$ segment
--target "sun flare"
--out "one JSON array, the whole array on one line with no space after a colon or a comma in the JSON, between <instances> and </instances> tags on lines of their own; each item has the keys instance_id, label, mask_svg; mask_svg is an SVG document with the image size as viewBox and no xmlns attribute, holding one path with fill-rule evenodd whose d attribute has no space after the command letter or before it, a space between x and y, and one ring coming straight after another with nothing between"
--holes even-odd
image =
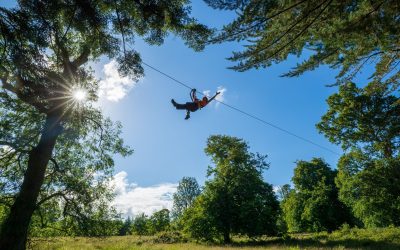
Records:
<instances>
[{"instance_id":1,"label":"sun flare","mask_svg":"<svg viewBox=\"0 0 400 250\"><path fill-rule=\"evenodd\" d=\"M81 89L75 89L72 93L73 98L77 101L80 102L81 102L85 101L87 96L87 92L85 90Z\"/></svg>"}]
</instances>

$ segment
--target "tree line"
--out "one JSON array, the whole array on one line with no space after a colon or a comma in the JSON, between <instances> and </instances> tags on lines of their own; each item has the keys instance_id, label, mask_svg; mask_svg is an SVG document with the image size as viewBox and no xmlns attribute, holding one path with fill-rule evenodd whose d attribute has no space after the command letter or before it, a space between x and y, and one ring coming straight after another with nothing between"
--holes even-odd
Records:
<instances>
[{"instance_id":1,"label":"tree line","mask_svg":"<svg viewBox=\"0 0 400 250\"><path fill-rule=\"evenodd\" d=\"M353 170L352 176L348 176L348 170L355 162L348 163L348 155L344 155L339 161L337 169L332 169L322 158L314 158L309 161L300 160L296 162L292 179L293 187L287 183L274 192L272 185L264 181L263 173L270 166L266 161L266 155L251 153L246 142L236 137L221 135L209 136L205 151L214 164L207 169L207 180L201 188L194 177L182 178L173 197L173 207L171 211L163 209L148 216L143 213L124 220L117 218L104 220L99 217L94 224L89 224L90 230L83 228L70 228L62 233L51 227L41 227L37 224L32 225L32 235L39 236L72 235L106 236L115 235L156 235L162 233L171 233L167 237L190 240L204 241L231 242L232 236L239 235L252 238L282 235L295 232L317 232L326 231L331 232L342 227L362 227L366 228L377 227L400 226L398 218L400 209L395 198L399 182L389 182L397 178L395 169L399 165L377 165L377 170L373 164L366 170ZM59 225L60 221L55 219L58 230L69 228L65 225ZM51 214L45 214L46 219L51 219ZM375 173L381 169L380 176ZM363 182L359 183L359 177Z\"/></svg>"}]
</instances>

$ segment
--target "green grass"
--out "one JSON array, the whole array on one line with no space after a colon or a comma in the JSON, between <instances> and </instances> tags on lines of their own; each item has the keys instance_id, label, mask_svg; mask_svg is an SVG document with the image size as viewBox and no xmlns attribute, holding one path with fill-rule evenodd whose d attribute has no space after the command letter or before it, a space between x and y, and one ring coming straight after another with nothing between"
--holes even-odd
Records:
<instances>
[{"instance_id":1,"label":"green grass","mask_svg":"<svg viewBox=\"0 0 400 250\"><path fill-rule=\"evenodd\" d=\"M387 249L400 249L400 228L368 229L351 229L346 228L329 234L325 232L321 233L305 234L292 234L284 239L280 238L263 238L256 241L252 241L240 239L234 239L234 243L227 245L191 243L193 242L168 244L154 243L158 237L120 236L100 238L71 237L37 238L31 239L30 248L37 250L48 250L52 249L63 250L82 250L97 249L120 250L218 250L239 249L243 250L264 249L288 249L292 250L309 249Z\"/></svg>"}]
</instances>

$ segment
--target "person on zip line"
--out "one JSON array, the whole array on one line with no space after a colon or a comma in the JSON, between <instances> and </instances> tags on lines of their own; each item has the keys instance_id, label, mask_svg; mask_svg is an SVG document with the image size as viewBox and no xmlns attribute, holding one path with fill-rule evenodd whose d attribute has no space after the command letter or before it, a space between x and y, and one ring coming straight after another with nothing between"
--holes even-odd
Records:
<instances>
[{"instance_id":1,"label":"person on zip line","mask_svg":"<svg viewBox=\"0 0 400 250\"><path fill-rule=\"evenodd\" d=\"M190 112L194 112L198 110L199 109L203 108L213 100L220 94L220 92L216 92L214 96L209 99L205 96L200 101L196 96L197 89L192 89L190 93L190 95L192 102L186 102L185 104L181 104L177 103L174 99L171 99L171 102L176 109L179 110L185 110L187 111L185 119L186 120L190 118Z\"/></svg>"}]
</instances>

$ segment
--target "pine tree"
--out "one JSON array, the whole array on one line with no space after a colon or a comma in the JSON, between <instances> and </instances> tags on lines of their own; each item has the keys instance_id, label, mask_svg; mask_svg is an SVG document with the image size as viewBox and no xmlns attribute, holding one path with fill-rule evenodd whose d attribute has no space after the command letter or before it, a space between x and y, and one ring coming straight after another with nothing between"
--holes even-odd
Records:
<instances>
[{"instance_id":1,"label":"pine tree","mask_svg":"<svg viewBox=\"0 0 400 250\"><path fill-rule=\"evenodd\" d=\"M240 41L244 46L244 50L233 54L229 59L237 63L232 69L240 71L248 70L252 68L267 67L285 60L291 55L298 56L306 56L305 60L297 65L292 71L288 72L284 76L298 76L304 72L325 64L333 68L339 68L340 72L337 76L337 84L347 82L356 77L366 65L371 64L375 65L375 71L372 75L374 82L390 86L396 90L399 86L400 73L398 67L400 63L400 50L399 43L400 35L399 22L400 2L395 0L382 1L364 0L284 0L269 0L265 1L253 0L240 1L232 0L205 0L212 8L235 11L237 17L223 28L209 43L220 43L226 41Z\"/></svg>"}]
</instances>

